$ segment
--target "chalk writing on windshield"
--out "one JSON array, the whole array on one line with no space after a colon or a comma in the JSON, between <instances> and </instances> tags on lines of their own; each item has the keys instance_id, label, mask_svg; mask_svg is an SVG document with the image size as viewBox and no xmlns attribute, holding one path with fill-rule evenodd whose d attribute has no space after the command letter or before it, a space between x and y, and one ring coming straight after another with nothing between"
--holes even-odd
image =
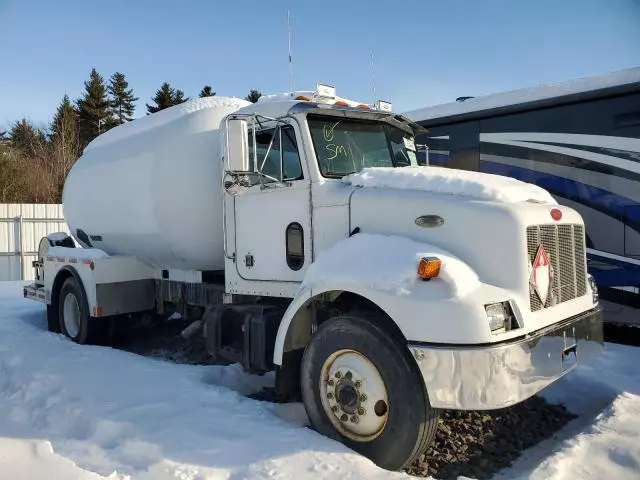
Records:
<instances>
[{"instance_id":1,"label":"chalk writing on windshield","mask_svg":"<svg viewBox=\"0 0 640 480\"><path fill-rule=\"evenodd\" d=\"M336 158L340 155L347 156L347 149L342 145L334 142L335 135L334 131L336 127L340 124L340 120L334 124L325 124L322 129L323 133L323 139L327 142L332 142L326 144L325 149L330 153L326 160L332 160Z\"/></svg>"}]
</instances>

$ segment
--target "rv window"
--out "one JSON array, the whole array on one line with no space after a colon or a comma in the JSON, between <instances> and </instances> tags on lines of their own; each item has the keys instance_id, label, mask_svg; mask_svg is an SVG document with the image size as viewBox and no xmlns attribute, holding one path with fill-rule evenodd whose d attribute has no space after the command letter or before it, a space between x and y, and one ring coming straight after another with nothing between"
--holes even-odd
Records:
<instances>
[{"instance_id":1,"label":"rv window","mask_svg":"<svg viewBox=\"0 0 640 480\"><path fill-rule=\"evenodd\" d=\"M622 113L614 116L614 128L620 128L636 126L640 126L640 111L632 112Z\"/></svg>"}]
</instances>

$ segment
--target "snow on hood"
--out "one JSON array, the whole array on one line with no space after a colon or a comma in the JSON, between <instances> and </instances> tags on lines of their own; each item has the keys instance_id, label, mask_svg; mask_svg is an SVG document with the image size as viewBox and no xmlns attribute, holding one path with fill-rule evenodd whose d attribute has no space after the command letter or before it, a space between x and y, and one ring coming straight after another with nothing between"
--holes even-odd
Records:
<instances>
[{"instance_id":1,"label":"snow on hood","mask_svg":"<svg viewBox=\"0 0 640 480\"><path fill-rule=\"evenodd\" d=\"M216 108L222 107L239 109L251 104L247 101L232 97L213 96L213 97L196 98L149 115L132 120L132 121L111 129L97 137L86 146L85 151L91 148L104 146L115 141L120 141L130 136L137 135L145 131L156 128L176 120L182 117L203 109Z\"/></svg>"},{"instance_id":2,"label":"snow on hood","mask_svg":"<svg viewBox=\"0 0 640 480\"><path fill-rule=\"evenodd\" d=\"M531 201L540 203L557 204L554 198L543 188L508 177L484 173L429 166L430 167L410 167L402 168L380 167L366 168L359 172L344 177L343 181L354 186L364 187L418 190L435 193L466 196L476 199L512 203Z\"/></svg>"},{"instance_id":3,"label":"snow on hood","mask_svg":"<svg viewBox=\"0 0 640 480\"><path fill-rule=\"evenodd\" d=\"M474 289L479 283L477 275L469 266L457 258L437 247L398 236L360 233L346 238L320 254L317 259L309 268L300 288L322 288L322 283L327 279L331 279L332 283L340 283L368 287L374 289L392 292L399 295L408 295L414 285L420 281L417 277L417 265L422 257L436 256L442 260L442 264L439 278L430 282L431 292L435 295L444 295L462 296Z\"/></svg>"}]
</instances>

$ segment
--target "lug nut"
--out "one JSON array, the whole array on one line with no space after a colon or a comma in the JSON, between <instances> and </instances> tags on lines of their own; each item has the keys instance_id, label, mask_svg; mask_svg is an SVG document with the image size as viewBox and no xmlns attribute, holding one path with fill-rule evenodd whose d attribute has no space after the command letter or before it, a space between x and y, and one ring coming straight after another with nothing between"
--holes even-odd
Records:
<instances>
[{"instance_id":1,"label":"lug nut","mask_svg":"<svg viewBox=\"0 0 640 480\"><path fill-rule=\"evenodd\" d=\"M342 376L341 372L339 371L338 370L335 374L335 378L340 379Z\"/></svg>"},{"instance_id":2,"label":"lug nut","mask_svg":"<svg viewBox=\"0 0 640 480\"><path fill-rule=\"evenodd\" d=\"M354 414L351 418L351 422L357 424L359 423L359 417L355 415Z\"/></svg>"},{"instance_id":3,"label":"lug nut","mask_svg":"<svg viewBox=\"0 0 640 480\"><path fill-rule=\"evenodd\" d=\"M346 422L348 420L348 416L346 414L342 414L342 416L340 418L341 421Z\"/></svg>"},{"instance_id":4,"label":"lug nut","mask_svg":"<svg viewBox=\"0 0 640 480\"><path fill-rule=\"evenodd\" d=\"M335 405L331 407L331 409L333 412L337 412L339 408L337 405Z\"/></svg>"},{"instance_id":5,"label":"lug nut","mask_svg":"<svg viewBox=\"0 0 640 480\"><path fill-rule=\"evenodd\" d=\"M360 396L360 400L361 402L365 402L367 399L367 398L366 394L361 394Z\"/></svg>"},{"instance_id":6,"label":"lug nut","mask_svg":"<svg viewBox=\"0 0 640 480\"><path fill-rule=\"evenodd\" d=\"M345 376L347 379L351 379L352 377L352 373L349 371L348 371Z\"/></svg>"},{"instance_id":7,"label":"lug nut","mask_svg":"<svg viewBox=\"0 0 640 480\"><path fill-rule=\"evenodd\" d=\"M359 407L357 411L358 415L364 416L366 413L365 409L361 407Z\"/></svg>"},{"instance_id":8,"label":"lug nut","mask_svg":"<svg viewBox=\"0 0 640 480\"><path fill-rule=\"evenodd\" d=\"M328 385L331 386L332 386L336 383L335 382L333 379L329 379L328 381Z\"/></svg>"},{"instance_id":9,"label":"lug nut","mask_svg":"<svg viewBox=\"0 0 640 480\"><path fill-rule=\"evenodd\" d=\"M327 394L327 398L329 399L333 399L334 396L332 392L328 392Z\"/></svg>"},{"instance_id":10,"label":"lug nut","mask_svg":"<svg viewBox=\"0 0 640 480\"><path fill-rule=\"evenodd\" d=\"M362 384L360 380L356 380L354 384L356 388L359 388L363 385Z\"/></svg>"}]
</instances>

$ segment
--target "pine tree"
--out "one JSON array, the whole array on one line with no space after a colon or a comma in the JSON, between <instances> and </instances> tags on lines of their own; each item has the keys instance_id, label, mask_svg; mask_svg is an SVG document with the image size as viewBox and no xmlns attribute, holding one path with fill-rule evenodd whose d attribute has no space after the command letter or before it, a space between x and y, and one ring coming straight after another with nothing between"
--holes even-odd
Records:
<instances>
[{"instance_id":1,"label":"pine tree","mask_svg":"<svg viewBox=\"0 0 640 480\"><path fill-rule=\"evenodd\" d=\"M148 114L155 113L159 111L184 102L190 99L188 98L184 98L184 92L178 89L174 89L168 82L164 82L161 86L155 93L154 97L152 99L156 106L152 105L146 104L147 112Z\"/></svg>"},{"instance_id":2,"label":"pine tree","mask_svg":"<svg viewBox=\"0 0 640 480\"><path fill-rule=\"evenodd\" d=\"M78 158L80 151L79 146L77 113L72 104L67 94L65 94L50 125L50 134L51 154L49 164L49 168L52 173L51 177L53 184L51 187L55 197L59 197L62 192L62 187L67 174L72 166Z\"/></svg>"},{"instance_id":3,"label":"pine tree","mask_svg":"<svg viewBox=\"0 0 640 480\"><path fill-rule=\"evenodd\" d=\"M255 103L259 100L258 99L262 96L262 93L258 90L252 89L249 93L244 99L250 102Z\"/></svg>"},{"instance_id":4,"label":"pine tree","mask_svg":"<svg viewBox=\"0 0 640 480\"><path fill-rule=\"evenodd\" d=\"M57 108L56 112L50 126L50 133L49 137L51 142L53 142L57 139L62 138L77 138L77 113L70 100L69 96L65 94L60 104Z\"/></svg>"},{"instance_id":5,"label":"pine tree","mask_svg":"<svg viewBox=\"0 0 640 480\"><path fill-rule=\"evenodd\" d=\"M89 80L85 82L85 92L82 98L77 101L81 144L85 145L99 135L115 125L114 120L109 111L109 101L107 96L107 92L103 77L93 68L90 75Z\"/></svg>"},{"instance_id":6,"label":"pine tree","mask_svg":"<svg viewBox=\"0 0 640 480\"><path fill-rule=\"evenodd\" d=\"M10 131L11 143L12 148L19 152L28 158L43 157L45 154L46 138L44 133L25 118L13 123Z\"/></svg>"},{"instance_id":7,"label":"pine tree","mask_svg":"<svg viewBox=\"0 0 640 480\"><path fill-rule=\"evenodd\" d=\"M217 92L212 91L212 87L206 84L200 92L199 95L200 98L207 97L215 96Z\"/></svg>"},{"instance_id":8,"label":"pine tree","mask_svg":"<svg viewBox=\"0 0 640 480\"><path fill-rule=\"evenodd\" d=\"M107 89L110 96L109 103L111 113L117 126L131 120L135 110L135 102L139 99L133 95L133 90L128 88L129 86L123 73L117 72L111 76Z\"/></svg>"}]
</instances>

